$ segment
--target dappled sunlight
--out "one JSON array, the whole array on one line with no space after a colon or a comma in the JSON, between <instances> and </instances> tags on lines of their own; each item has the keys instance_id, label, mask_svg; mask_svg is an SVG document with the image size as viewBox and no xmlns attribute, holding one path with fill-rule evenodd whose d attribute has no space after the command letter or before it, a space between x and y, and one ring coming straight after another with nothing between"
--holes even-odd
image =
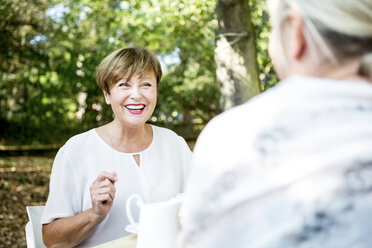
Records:
<instances>
[{"instance_id":1,"label":"dappled sunlight","mask_svg":"<svg viewBox=\"0 0 372 248\"><path fill-rule=\"evenodd\" d=\"M217 69L217 78L222 82L224 82L220 87L221 96L224 97L220 100L225 101L223 105L227 108L230 108L236 105L234 101L233 96L237 94L237 90L244 91L244 89L236 89L236 78L243 82L245 81L250 82L251 80L250 76L247 72L247 70L245 66L243 57L235 51L225 36L221 36L216 42L215 57Z\"/></svg>"}]
</instances>

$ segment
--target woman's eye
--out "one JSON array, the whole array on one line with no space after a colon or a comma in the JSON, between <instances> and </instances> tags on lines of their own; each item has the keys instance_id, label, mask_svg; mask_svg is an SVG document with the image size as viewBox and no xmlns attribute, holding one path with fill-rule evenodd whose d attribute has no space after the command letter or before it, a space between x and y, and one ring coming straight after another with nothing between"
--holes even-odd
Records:
<instances>
[{"instance_id":1,"label":"woman's eye","mask_svg":"<svg viewBox=\"0 0 372 248\"><path fill-rule=\"evenodd\" d=\"M150 87L151 85L151 83L147 82L145 82L141 84L143 85L141 86Z\"/></svg>"},{"instance_id":2,"label":"woman's eye","mask_svg":"<svg viewBox=\"0 0 372 248\"><path fill-rule=\"evenodd\" d=\"M127 83L121 83L120 82L119 87L129 87L131 86Z\"/></svg>"}]
</instances>

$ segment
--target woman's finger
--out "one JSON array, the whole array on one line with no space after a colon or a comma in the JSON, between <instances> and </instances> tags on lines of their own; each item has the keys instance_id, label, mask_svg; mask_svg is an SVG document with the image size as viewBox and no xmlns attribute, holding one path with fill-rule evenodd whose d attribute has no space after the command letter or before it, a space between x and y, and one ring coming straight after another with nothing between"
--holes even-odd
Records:
<instances>
[{"instance_id":1,"label":"woman's finger","mask_svg":"<svg viewBox=\"0 0 372 248\"><path fill-rule=\"evenodd\" d=\"M103 188L99 188L95 189L93 193L98 194L104 194L112 192L116 192L115 191L113 187L101 187Z\"/></svg>"},{"instance_id":2,"label":"woman's finger","mask_svg":"<svg viewBox=\"0 0 372 248\"><path fill-rule=\"evenodd\" d=\"M115 172L111 172L113 173L103 171L103 172L100 173L96 179L95 182L101 182L107 179L113 183L114 183L118 180L117 175L117 173Z\"/></svg>"},{"instance_id":3,"label":"woman's finger","mask_svg":"<svg viewBox=\"0 0 372 248\"><path fill-rule=\"evenodd\" d=\"M110 195L111 194L100 194L95 196L95 200L97 203L102 202L106 202L104 201L111 202L112 200L112 199Z\"/></svg>"}]
</instances>

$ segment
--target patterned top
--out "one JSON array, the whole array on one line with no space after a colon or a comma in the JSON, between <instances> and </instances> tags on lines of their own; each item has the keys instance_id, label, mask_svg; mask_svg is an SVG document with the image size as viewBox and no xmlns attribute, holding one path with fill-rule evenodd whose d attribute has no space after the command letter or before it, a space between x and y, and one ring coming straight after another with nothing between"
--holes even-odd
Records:
<instances>
[{"instance_id":1,"label":"patterned top","mask_svg":"<svg viewBox=\"0 0 372 248\"><path fill-rule=\"evenodd\" d=\"M372 84L365 82L353 82L304 77L296 75L285 80L277 86L254 98L247 103L225 112L211 121L203 131L199 138L194 151L194 168L186 189L187 199L183 206L183 230L181 236L182 247L193 248L221 247L280 248L314 248L325 247L366 248L372 245L372 213Z\"/></svg>"}]
</instances>

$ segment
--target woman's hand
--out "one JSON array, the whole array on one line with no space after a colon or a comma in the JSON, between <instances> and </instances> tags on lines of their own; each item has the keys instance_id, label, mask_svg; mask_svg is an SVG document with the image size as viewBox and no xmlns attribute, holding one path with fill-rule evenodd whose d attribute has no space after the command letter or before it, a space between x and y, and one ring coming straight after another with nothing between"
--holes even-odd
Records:
<instances>
[{"instance_id":1,"label":"woman's hand","mask_svg":"<svg viewBox=\"0 0 372 248\"><path fill-rule=\"evenodd\" d=\"M93 212L101 222L105 218L111 208L113 201L115 197L116 188L114 187L115 183L118 179L115 171L114 173L107 172L101 172L93 183L90 187L90 192L92 204Z\"/></svg>"}]
</instances>

